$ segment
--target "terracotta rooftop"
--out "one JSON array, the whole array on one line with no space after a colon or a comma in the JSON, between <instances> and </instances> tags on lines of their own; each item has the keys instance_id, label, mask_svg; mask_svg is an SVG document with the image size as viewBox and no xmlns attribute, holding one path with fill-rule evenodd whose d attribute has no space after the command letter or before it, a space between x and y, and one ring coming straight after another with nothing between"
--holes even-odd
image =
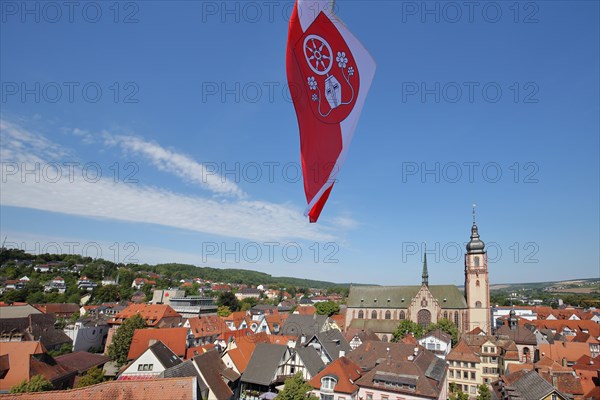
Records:
<instances>
[{"instance_id":1,"label":"terracotta rooftop","mask_svg":"<svg viewBox=\"0 0 600 400\"><path fill-rule=\"evenodd\" d=\"M22 400L155 400L171 399L186 400L196 400L196 385L195 378L189 377L184 378L170 378L146 380L128 381L109 381L99 384L78 389L44 392L4 395L0 395L0 398L8 398Z\"/></svg>"},{"instance_id":2,"label":"terracotta rooftop","mask_svg":"<svg viewBox=\"0 0 600 400\"><path fill-rule=\"evenodd\" d=\"M480 363L481 361L480 357L476 355L463 339L461 339L456 346L452 348L446 359L450 361L462 361Z\"/></svg>"},{"instance_id":3,"label":"terracotta rooftop","mask_svg":"<svg viewBox=\"0 0 600 400\"><path fill-rule=\"evenodd\" d=\"M197 339L208 336L219 335L224 332L228 332L229 330L223 320L219 316L213 315L208 315L200 317L190 318L187 320L190 326L191 332L194 336Z\"/></svg>"},{"instance_id":4,"label":"terracotta rooftop","mask_svg":"<svg viewBox=\"0 0 600 400\"><path fill-rule=\"evenodd\" d=\"M149 347L157 341L161 341L165 345L179 357L184 357L186 354L187 332L187 328L168 328L154 329L151 328L147 329L136 329L134 333L128 355L128 359L132 360L137 358Z\"/></svg>"},{"instance_id":5,"label":"terracotta rooftop","mask_svg":"<svg viewBox=\"0 0 600 400\"><path fill-rule=\"evenodd\" d=\"M357 392L359 388L354 382L360 378L361 374L361 368L351 360L343 356L334 361L327 366L309 381L309 384L316 389L320 389L321 385L321 379L326 376L335 376L337 379L337 383L335 387L335 392L347 393L348 394L353 394Z\"/></svg>"},{"instance_id":6,"label":"terracotta rooftop","mask_svg":"<svg viewBox=\"0 0 600 400\"><path fill-rule=\"evenodd\" d=\"M160 305L156 304L154 305L146 304L132 304L111 318L108 322L112 324L121 324L126 319L131 317L136 314L140 314L148 326L155 326L162 320L166 318L176 319L177 318L181 318L181 315L176 312L168 305Z\"/></svg>"},{"instance_id":7,"label":"terracotta rooftop","mask_svg":"<svg viewBox=\"0 0 600 400\"><path fill-rule=\"evenodd\" d=\"M563 357L569 363L574 363L584 355L591 356L589 343L567 342L561 342L559 341L552 344L545 344L543 343L539 345L539 351L540 357L546 356L562 364Z\"/></svg>"}]
</instances>

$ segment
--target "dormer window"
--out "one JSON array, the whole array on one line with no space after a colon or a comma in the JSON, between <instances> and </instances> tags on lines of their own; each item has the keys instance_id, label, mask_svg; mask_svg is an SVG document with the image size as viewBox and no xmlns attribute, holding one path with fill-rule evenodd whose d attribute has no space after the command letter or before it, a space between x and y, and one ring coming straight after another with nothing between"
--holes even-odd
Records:
<instances>
[{"instance_id":1,"label":"dormer window","mask_svg":"<svg viewBox=\"0 0 600 400\"><path fill-rule=\"evenodd\" d=\"M332 391L334 390L336 383L337 385L337 380L332 377L328 376L326 376L321 379L321 390Z\"/></svg>"}]
</instances>

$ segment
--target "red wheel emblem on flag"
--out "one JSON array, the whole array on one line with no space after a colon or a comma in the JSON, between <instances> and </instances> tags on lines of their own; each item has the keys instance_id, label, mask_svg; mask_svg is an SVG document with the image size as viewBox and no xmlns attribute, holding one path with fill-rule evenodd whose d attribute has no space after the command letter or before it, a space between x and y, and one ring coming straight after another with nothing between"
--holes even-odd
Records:
<instances>
[{"instance_id":1,"label":"red wheel emblem on flag","mask_svg":"<svg viewBox=\"0 0 600 400\"><path fill-rule=\"evenodd\" d=\"M360 85L359 72L354 58L347 44L336 27L322 11L296 43L293 52L305 82L304 89L311 109L316 118L325 123L337 124L346 119L352 110L357 99Z\"/></svg>"}]
</instances>

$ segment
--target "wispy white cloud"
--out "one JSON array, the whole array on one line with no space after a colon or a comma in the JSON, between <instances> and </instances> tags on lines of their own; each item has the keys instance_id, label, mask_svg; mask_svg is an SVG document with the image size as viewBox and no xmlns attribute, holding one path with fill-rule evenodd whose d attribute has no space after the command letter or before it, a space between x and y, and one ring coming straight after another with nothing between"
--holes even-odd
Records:
<instances>
[{"instance_id":1,"label":"wispy white cloud","mask_svg":"<svg viewBox=\"0 0 600 400\"><path fill-rule=\"evenodd\" d=\"M165 148L156 143L147 141L139 137L122 135L113 135L104 131L103 136L106 144L110 146L118 146L124 150L143 156L157 168L162 171L168 172L186 180L195 183L212 192L219 195L226 195L238 198L247 198L247 195L240 189L238 185L226 179L206 165L202 163L197 162L188 156Z\"/></svg>"},{"instance_id":2,"label":"wispy white cloud","mask_svg":"<svg viewBox=\"0 0 600 400\"><path fill-rule=\"evenodd\" d=\"M70 179L61 179L57 181L23 179L19 173L7 174L3 173L1 205L35 209L74 215L155 224L228 237L255 240L287 240L292 239L329 241L336 239L332 229L322 225L309 224L299 209L289 205L243 199L225 200L185 195L161 188L113 181L109 178L102 178L95 182L78 175ZM31 132L7 121L1 121L3 161L38 162L69 153L40 134ZM190 173L184 170L185 165L195 170L194 179L201 177L200 166L188 157L168 151L157 145L129 138L125 140L119 138L116 143L122 143L154 160L154 165L162 165L167 171L183 177L189 177ZM229 193L239 196L244 194L236 191L236 186L217 186L211 186L216 193ZM176 161L168 161L169 156L175 157Z\"/></svg>"}]
</instances>

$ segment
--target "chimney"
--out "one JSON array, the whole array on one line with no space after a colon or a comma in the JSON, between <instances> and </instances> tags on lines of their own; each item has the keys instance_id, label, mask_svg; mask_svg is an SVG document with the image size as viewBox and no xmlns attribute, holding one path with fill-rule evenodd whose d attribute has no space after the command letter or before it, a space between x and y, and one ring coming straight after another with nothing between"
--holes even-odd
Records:
<instances>
[{"instance_id":1,"label":"chimney","mask_svg":"<svg viewBox=\"0 0 600 400\"><path fill-rule=\"evenodd\" d=\"M339 353L339 357L343 357L345 356L345 352L344 350L340 350Z\"/></svg>"},{"instance_id":2,"label":"chimney","mask_svg":"<svg viewBox=\"0 0 600 400\"><path fill-rule=\"evenodd\" d=\"M416 357L418 354L418 350L419 350L417 346L416 348L415 346L413 355Z\"/></svg>"},{"instance_id":3,"label":"chimney","mask_svg":"<svg viewBox=\"0 0 600 400\"><path fill-rule=\"evenodd\" d=\"M567 361L566 357L563 357L562 362L562 366L565 367L567 366Z\"/></svg>"},{"instance_id":4,"label":"chimney","mask_svg":"<svg viewBox=\"0 0 600 400\"><path fill-rule=\"evenodd\" d=\"M303 334L302 333L301 340L301 344L304 344L306 341L306 336Z\"/></svg>"},{"instance_id":5,"label":"chimney","mask_svg":"<svg viewBox=\"0 0 600 400\"><path fill-rule=\"evenodd\" d=\"M157 340L155 339L150 339L148 345L151 346L157 342Z\"/></svg>"},{"instance_id":6,"label":"chimney","mask_svg":"<svg viewBox=\"0 0 600 400\"><path fill-rule=\"evenodd\" d=\"M552 380L552 386L555 386L553 387L558 388L557 383L557 379L556 375L552 374L551 376Z\"/></svg>"}]
</instances>

